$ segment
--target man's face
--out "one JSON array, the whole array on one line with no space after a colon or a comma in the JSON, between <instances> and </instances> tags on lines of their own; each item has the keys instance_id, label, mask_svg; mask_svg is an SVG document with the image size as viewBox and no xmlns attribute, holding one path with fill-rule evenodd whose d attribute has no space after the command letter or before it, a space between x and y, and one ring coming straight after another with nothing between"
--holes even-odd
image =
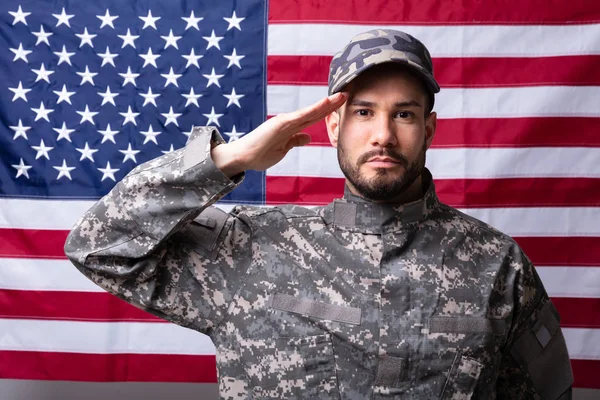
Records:
<instances>
[{"instance_id":1,"label":"man's face","mask_svg":"<svg viewBox=\"0 0 600 400\"><path fill-rule=\"evenodd\" d=\"M365 72L348 85L349 99L341 109L327 117L327 125L332 145L338 149L338 161L352 192L373 201L393 202L412 197L418 189L420 195L420 176L425 164L425 153L431 143L435 131L436 119L435 113L430 113L426 118L427 96L420 82L413 76L396 68L384 65Z\"/></svg>"}]
</instances>

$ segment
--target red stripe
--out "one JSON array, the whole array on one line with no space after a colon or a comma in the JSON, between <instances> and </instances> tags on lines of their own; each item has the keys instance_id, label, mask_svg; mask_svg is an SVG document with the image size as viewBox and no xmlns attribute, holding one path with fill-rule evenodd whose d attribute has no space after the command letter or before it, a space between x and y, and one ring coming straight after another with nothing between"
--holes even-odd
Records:
<instances>
[{"instance_id":1,"label":"red stripe","mask_svg":"<svg viewBox=\"0 0 600 400\"><path fill-rule=\"evenodd\" d=\"M0 318L58 320L97 322L165 322L165 321L143 311L107 293L40 291L16 290L0 290ZM561 323L562 327L583 328L600 328L600 303L600 299L590 298L551 298L561 315Z\"/></svg>"},{"instance_id":2,"label":"red stripe","mask_svg":"<svg viewBox=\"0 0 600 400\"><path fill-rule=\"evenodd\" d=\"M600 179L596 178L507 178L505 179L451 179L435 180L436 188L438 195L443 202L457 208L494 207L506 207L591 206L600 206ZM344 178L289 177L271 176L266 176L267 185L266 198L267 204L326 204L343 195L344 185Z\"/></svg>"},{"instance_id":3,"label":"red stripe","mask_svg":"<svg viewBox=\"0 0 600 400\"><path fill-rule=\"evenodd\" d=\"M474 88L481 87L511 87L518 86L587 85L594 86L600 84L600 55L579 55L575 56L540 57L524 58L493 57L471 58L464 57L456 58L433 58L435 77L441 87L449 88L454 87ZM271 85L279 84L292 85L298 84L307 85L327 85L330 64L332 56L273 56L267 58L268 73L267 82Z\"/></svg>"},{"instance_id":4,"label":"red stripe","mask_svg":"<svg viewBox=\"0 0 600 400\"><path fill-rule=\"evenodd\" d=\"M561 298L553 297L552 302L556 307L561 317L561 327L578 328L600 328L600 298Z\"/></svg>"},{"instance_id":5,"label":"red stripe","mask_svg":"<svg viewBox=\"0 0 600 400\"><path fill-rule=\"evenodd\" d=\"M45 291L21 290L14 290L0 289L0 318L69 320L80 321L111 322L163 322L165 321L135 307L108 293L98 292Z\"/></svg>"},{"instance_id":6,"label":"red stripe","mask_svg":"<svg viewBox=\"0 0 600 400\"><path fill-rule=\"evenodd\" d=\"M510 148L533 147L600 147L600 137L597 133L600 129L600 118L572 117L529 117L525 118L478 118L456 119L438 119L437 131L431 148ZM323 146L330 146L325 123L321 121L305 129L304 132L308 133L313 137L310 145Z\"/></svg>"},{"instance_id":7,"label":"red stripe","mask_svg":"<svg viewBox=\"0 0 600 400\"><path fill-rule=\"evenodd\" d=\"M546 266L589 266L591 267L600 266L600 237L514 237L516 241L532 261L535 265Z\"/></svg>"},{"instance_id":8,"label":"red stripe","mask_svg":"<svg viewBox=\"0 0 600 400\"><path fill-rule=\"evenodd\" d=\"M35 258L58 259L66 259L63 248L69 231L59 230L48 230L16 229L0 228L0 257L17 258Z\"/></svg>"},{"instance_id":9,"label":"red stripe","mask_svg":"<svg viewBox=\"0 0 600 400\"><path fill-rule=\"evenodd\" d=\"M397 23L408 25L458 24L475 25L498 24L556 24L592 22L600 21L600 6L597 1L581 0L563 0L541 1L504 0L496 6L487 6L480 0L464 0L456 2L445 2L443 6L436 0L424 0L417 2L398 2L382 0L361 1L341 0L314 1L278 0L269 2L269 23L329 22L334 23L375 24L379 25Z\"/></svg>"},{"instance_id":10,"label":"red stripe","mask_svg":"<svg viewBox=\"0 0 600 400\"><path fill-rule=\"evenodd\" d=\"M571 360L571 363L574 375L574 382L573 387L580 388L600 389L600 368L600 360Z\"/></svg>"},{"instance_id":11,"label":"red stripe","mask_svg":"<svg viewBox=\"0 0 600 400\"><path fill-rule=\"evenodd\" d=\"M108 382L136 381L141 382L190 382L217 383L215 355L172 355L150 354L92 354L22 351L0 351L0 378L7 379L54 380L71 381Z\"/></svg>"},{"instance_id":12,"label":"red stripe","mask_svg":"<svg viewBox=\"0 0 600 400\"><path fill-rule=\"evenodd\" d=\"M68 381L109 382L180 382L217 383L215 356L209 355L189 356L185 355L135 354L91 354L46 352L0 351L0 376L4 379L57 380ZM574 387L583 388L600 388L600 360L571 360L575 378Z\"/></svg>"}]
</instances>

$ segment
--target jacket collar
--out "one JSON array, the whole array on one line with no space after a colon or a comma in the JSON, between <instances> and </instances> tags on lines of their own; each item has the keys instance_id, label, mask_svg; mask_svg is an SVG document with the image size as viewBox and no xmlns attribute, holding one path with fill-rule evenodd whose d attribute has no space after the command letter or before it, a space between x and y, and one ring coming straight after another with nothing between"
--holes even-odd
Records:
<instances>
[{"instance_id":1,"label":"jacket collar","mask_svg":"<svg viewBox=\"0 0 600 400\"><path fill-rule=\"evenodd\" d=\"M404 229L409 225L427 218L440 204L436 194L435 187L430 171L425 168L422 175L424 194L419 200L404 204L385 204L373 203L351 193L346 186L343 198L335 200L323 209L323 217L328 224L333 224L336 228L367 233L381 233L385 231L391 231Z\"/></svg>"}]
</instances>

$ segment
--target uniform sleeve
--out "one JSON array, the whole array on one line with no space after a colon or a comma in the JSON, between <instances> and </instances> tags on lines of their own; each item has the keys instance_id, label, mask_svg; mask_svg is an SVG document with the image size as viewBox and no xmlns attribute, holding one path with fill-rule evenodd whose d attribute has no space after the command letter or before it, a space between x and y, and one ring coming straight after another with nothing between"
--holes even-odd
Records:
<instances>
[{"instance_id":1,"label":"uniform sleeve","mask_svg":"<svg viewBox=\"0 0 600 400\"><path fill-rule=\"evenodd\" d=\"M565 340L560 325L560 316L550 300L534 267L530 261L516 245L515 250L506 261L507 268L513 272L507 276L513 275L506 281L512 285L512 294L514 305L512 323L502 361L497 384L497 398L517 398L555 400L571 399L573 375Z\"/></svg>"},{"instance_id":2,"label":"uniform sleeve","mask_svg":"<svg viewBox=\"0 0 600 400\"><path fill-rule=\"evenodd\" d=\"M250 226L233 214L229 214L210 206L241 183L243 174L231 180L216 168L210 156L211 148L223 142L218 132L210 128L195 128L186 147L138 166L81 217L69 234L65 246L65 253L74 265L86 276L105 290L140 308L169 321L209 334L226 316L227 308L251 260Z\"/></svg>"}]
</instances>

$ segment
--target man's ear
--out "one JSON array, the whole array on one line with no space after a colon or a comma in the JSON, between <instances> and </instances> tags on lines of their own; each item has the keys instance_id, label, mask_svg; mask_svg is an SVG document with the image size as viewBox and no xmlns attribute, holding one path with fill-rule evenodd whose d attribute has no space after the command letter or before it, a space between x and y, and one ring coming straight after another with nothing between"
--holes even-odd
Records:
<instances>
[{"instance_id":1,"label":"man's ear","mask_svg":"<svg viewBox=\"0 0 600 400\"><path fill-rule=\"evenodd\" d=\"M334 148L337 148L338 140L339 136L340 114L340 110L333 112L327 116L325 118L326 125L330 142Z\"/></svg>"},{"instance_id":2,"label":"man's ear","mask_svg":"<svg viewBox=\"0 0 600 400\"><path fill-rule=\"evenodd\" d=\"M437 116L436 112L431 112L425 119L425 131L426 147L428 150L431 145L435 135L437 124Z\"/></svg>"}]
</instances>

